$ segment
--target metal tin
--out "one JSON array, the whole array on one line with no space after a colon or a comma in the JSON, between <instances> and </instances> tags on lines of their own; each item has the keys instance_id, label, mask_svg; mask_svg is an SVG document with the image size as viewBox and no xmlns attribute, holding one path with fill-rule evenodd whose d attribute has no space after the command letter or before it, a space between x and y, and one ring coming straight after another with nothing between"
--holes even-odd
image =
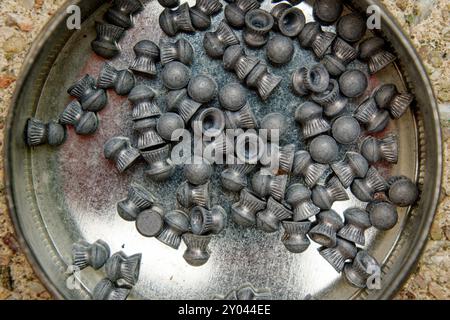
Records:
<instances>
[{"instance_id":1,"label":"metal tin","mask_svg":"<svg viewBox=\"0 0 450 320\"><path fill-rule=\"evenodd\" d=\"M98 134L89 139L81 139L69 128L67 142L56 150L46 145L30 150L23 141L23 132L27 119L34 116L46 122L55 119L70 99L63 89L86 73L96 75L103 61L90 50L90 43L95 37L94 21L106 12L108 5L101 0L77 0L67 2L55 15L34 43L24 64L5 127L5 188L16 235L38 276L56 298L75 299L89 299L96 284L104 277L104 273L93 270L84 270L80 290L69 290L66 286L66 271L70 263L72 243L82 239L91 242L101 238L110 244L112 253L124 249L126 255L142 251L143 257L140 278L128 299L207 299L215 295L231 291L245 283L250 283L257 288L269 288L274 299L303 299L308 293L319 299L386 299L392 297L406 279L416 263L425 244L438 202L442 173L442 144L437 105L425 69L412 46L389 14L383 9L381 15L384 36L400 60L373 77L381 82L394 83L403 91L414 93L417 103L399 121L391 122L386 131L398 133L400 143L399 164L382 168L392 175L405 174L418 184L422 196L415 207L399 209L399 223L387 233L367 231L366 249L381 265L383 277L381 290L360 290L351 286L341 277L311 248L297 257L287 252L277 236L273 238L254 229L244 229L230 222L224 234L210 240L211 257L206 265L193 269L181 258L182 254L153 239L144 238L138 234L133 223L125 223L115 212L115 204L122 197L131 181L143 182L152 191L158 190L159 201L174 207L173 187L143 179L144 164L120 176L114 173L113 164L102 158L102 144L112 136L132 133L119 131L130 119L129 109L123 108L124 98L111 98L108 105L100 114L103 126ZM122 54L110 62L117 68L125 68L134 57L132 49L136 32L143 32L153 41L159 41L158 15L164 9L152 0L136 18L136 28L129 30L121 42ZM283 88L265 104L255 94L248 98L257 115L277 112L281 105L288 113L305 100L292 97L289 88ZM69 31L66 27L66 9L69 4L80 5L84 28L80 31ZM229 204L237 200L238 195L223 192L217 178L213 179L213 197L229 212ZM298 125L292 122L287 129L286 143L295 143L302 147ZM313 52L298 49L293 61L309 64L314 60ZM221 60L206 63L199 62L198 71L213 73L222 67ZM360 11L366 11L368 5L382 5L376 0L348 1ZM197 33L185 36L198 50L202 50L202 36ZM353 199L333 207L341 214L344 209L359 203ZM310 20L313 11L307 1L298 5ZM219 87L235 76L224 71L218 80ZM184 179L178 169L172 178L174 184L180 184ZM261 7L269 11L272 7L270 1L265 1ZM280 68L277 72L282 75L286 69ZM292 108L288 102L297 99ZM154 80L144 79L149 86ZM287 103L274 103L278 98ZM84 196L86 190L91 191L89 197ZM220 20L213 16L214 25Z\"/></svg>"}]
</instances>

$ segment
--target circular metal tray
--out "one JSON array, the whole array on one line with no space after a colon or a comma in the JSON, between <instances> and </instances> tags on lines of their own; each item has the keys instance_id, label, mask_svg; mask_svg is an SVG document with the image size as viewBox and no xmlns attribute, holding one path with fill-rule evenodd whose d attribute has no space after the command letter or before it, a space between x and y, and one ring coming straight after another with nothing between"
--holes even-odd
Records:
<instances>
[{"instance_id":1,"label":"circular metal tray","mask_svg":"<svg viewBox=\"0 0 450 320\"><path fill-rule=\"evenodd\" d=\"M416 180L421 190L420 200L415 207L399 210L399 222L395 228L387 232L368 231L366 247L382 265L382 289L370 291L353 288L319 255L314 243L305 254L295 255L287 252L279 240L280 234L267 235L257 230L240 228L230 221L225 232L213 238L211 245L211 259L204 267L195 268L187 265L182 257L184 248L175 251L156 240L140 236L133 223L124 222L116 213L115 204L126 196L127 188L131 181L138 181L154 192L167 210L175 207L175 189L183 179L179 167L170 182L156 184L143 177L144 163L140 164L121 176L103 156L103 143L114 135L132 136L129 102L109 91L109 104L100 114L100 129L93 137L79 137L70 128L67 142L57 149L46 146L30 149L23 143L23 129L28 118L33 116L46 120L55 119L70 99L65 90L86 72L96 77L104 61L91 51L90 43L95 36L94 21L101 18L107 6L100 0L68 1L80 6L83 17L82 29L75 32L67 30L65 5L53 18L36 41L29 54L11 106L6 129L5 175L10 213L19 238L35 270L49 290L58 298L75 299L87 298L95 285L104 275L103 271L83 270L78 276L82 285L79 290L72 290L66 285L67 271L70 264L72 243L80 239L91 241L102 239L110 244L112 252L122 250L129 254L141 252L143 256L140 279L129 297L139 299L209 299L218 294L223 294L245 283L250 283L257 288L269 288L276 299L303 299L308 293L319 299L379 299L392 297L407 277L417 260L424 245L437 204L441 178L441 139L436 102L424 69L416 53L386 10L381 12L383 35L399 57L399 61L370 79L370 90L382 82L393 82L402 90L409 90L417 96L414 108L398 121L392 121L386 132L396 132L400 141L399 164L394 166L378 165L378 169L386 176L404 174ZM304 100L291 94L289 87L289 75L298 67L314 63L313 53L300 48L296 40L296 55L292 63L282 68L272 68L273 73L284 76L281 88L265 104L253 93L250 102L258 117L278 110L290 117L289 134L283 142L296 143L298 148L304 147L299 136L299 128L294 122L293 111ZM136 26L127 32L121 43L123 53L111 62L118 68L127 68L134 57L132 48L136 42L146 38L157 42L162 35L158 23L161 8L156 1L150 1L136 19ZM202 49L203 32L190 35L177 35L191 41L197 52L192 73L208 73L214 76L220 85L237 79L230 73L223 71L220 61L210 61ZM227 210L237 199L236 195L223 192L217 179L222 168L218 166L213 181L213 203L221 203ZM159 80L138 79L158 90L162 106L165 92ZM363 10L377 1L352 1L352 9ZM298 5L304 11L308 21L312 20L311 2L307 1ZM341 215L345 208L358 203L354 198L347 202L339 203L334 207ZM264 50L250 51L254 55L264 58ZM263 8L270 9L271 1L264 1ZM352 101L350 110L356 106L361 99ZM355 69L363 66L354 62Z\"/></svg>"}]
</instances>

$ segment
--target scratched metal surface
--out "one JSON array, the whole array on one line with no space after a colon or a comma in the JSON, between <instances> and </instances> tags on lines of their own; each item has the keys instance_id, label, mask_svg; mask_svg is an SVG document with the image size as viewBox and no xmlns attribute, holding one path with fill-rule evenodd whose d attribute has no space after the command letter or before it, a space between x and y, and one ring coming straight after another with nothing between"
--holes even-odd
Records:
<instances>
[{"instance_id":1,"label":"scratched metal surface","mask_svg":"<svg viewBox=\"0 0 450 320\"><path fill-rule=\"evenodd\" d=\"M217 294L223 294L249 281L254 287L269 288L276 299L302 299L309 293L320 299L345 299L359 296L359 291L346 284L345 280L318 254L314 243L305 254L295 255L286 251L280 240L281 232L269 235L254 229L242 229L230 221L224 233L213 238L210 246L211 258L203 267L191 267L183 260L184 244L178 250L174 250L153 239L144 238L136 231L134 223L125 222L116 214L116 203L125 197L130 183L135 180L153 191L166 210L174 209L176 188L183 180L180 167L169 182L155 183L148 180L142 175L146 164L140 163L124 174L119 174L103 156L103 143L115 135L134 136L131 129L130 106L127 100L109 91L109 104L100 114L100 128L93 137L79 137L70 128L67 142L60 149L38 148L32 151L32 178L43 227L48 233L55 254L68 266L71 262L70 254L72 243L80 239L91 241L103 239L110 245L112 252L122 250L128 254L141 252L143 256L139 283L133 289L131 299L208 299ZM104 61L90 51L90 42L94 37L93 22L101 16L106 8L102 7L85 22L82 29L74 34L61 51L48 76L35 115L43 118L56 117L70 100L65 91L74 80L87 73L96 77ZM288 116L289 124L282 143L295 143L298 149L305 148L298 125L294 121L294 109L305 100L293 95L289 88L290 74L299 67L317 63L312 53L301 48L295 40L296 53L292 62L281 68L270 67L273 73L283 76L282 85L264 104L253 91L249 91L250 103L258 118L276 110ZM392 121L389 127L379 136L384 136L388 131L398 133L402 146L413 146L409 148L401 148L399 165L394 166L378 165L385 177L395 174L403 174L415 179L417 168L417 140L414 116L409 112L399 121ZM118 68L126 68L134 58L132 48L136 42L147 38L158 43L162 35L157 20L161 9L154 1L147 4L145 11L137 17L135 28L128 31L121 42L122 54L111 62ZM196 53L192 74L210 73L220 85L237 80L234 75L223 70L220 60L211 60L205 54L202 47L203 32L190 35L180 34L194 45ZM407 211L401 208L399 222L393 230L381 233L371 230L367 234L367 247L381 263L385 261L403 228ZM104 275L103 271L86 269L79 276L83 289L71 292L71 298L87 298L95 285ZM229 211L230 205L237 200L237 196L223 191L218 180L222 166L215 169L212 192L213 203L219 203ZM381 82L393 82L404 90L402 77L394 65L371 78L366 96ZM158 100L163 110L165 92L158 77L151 80L139 77L137 82L149 84L158 91ZM337 203L333 208L341 214L348 206L363 205L353 198L349 201ZM312 21L312 11L309 1L298 5L304 12L308 21ZM264 50L247 50L264 60ZM360 101L351 101L349 113ZM57 287L65 286L63 278L58 280ZM270 1L265 1L263 7L270 10ZM222 14L214 18L214 24L222 19ZM354 68L364 68L360 63L353 63ZM300 181L292 176L290 183ZM212 105L218 106L218 102L213 100ZM341 149L341 155L347 150Z\"/></svg>"}]
</instances>

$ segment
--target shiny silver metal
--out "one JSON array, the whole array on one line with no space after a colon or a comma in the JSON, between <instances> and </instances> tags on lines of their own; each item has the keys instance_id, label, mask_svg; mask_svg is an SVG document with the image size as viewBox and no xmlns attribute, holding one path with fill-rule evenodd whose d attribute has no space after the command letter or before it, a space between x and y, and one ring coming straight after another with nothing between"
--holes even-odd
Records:
<instances>
[{"instance_id":1,"label":"shiny silver metal","mask_svg":"<svg viewBox=\"0 0 450 320\"><path fill-rule=\"evenodd\" d=\"M257 214L256 224L259 229L267 233L273 233L279 230L281 225L282 221L290 219L294 213L291 210L270 196L265 209Z\"/></svg>"},{"instance_id":2,"label":"shiny silver metal","mask_svg":"<svg viewBox=\"0 0 450 320\"><path fill-rule=\"evenodd\" d=\"M164 226L162 231L157 237L158 240L168 246L174 249L178 249L181 243L182 235L189 231L189 219L186 213L182 211L178 210L174 210L169 212L165 214L164 219Z\"/></svg>"},{"instance_id":3,"label":"shiny silver metal","mask_svg":"<svg viewBox=\"0 0 450 320\"><path fill-rule=\"evenodd\" d=\"M173 163L170 159L170 155L171 148L170 144L166 144L162 146L152 147L148 150L140 150L141 154L144 159L149 165L144 172L146 177L147 177L154 181L159 182L165 181L169 179L175 171L175 167Z\"/></svg>"},{"instance_id":4,"label":"shiny silver metal","mask_svg":"<svg viewBox=\"0 0 450 320\"><path fill-rule=\"evenodd\" d=\"M139 278L141 264L142 254L135 254L128 256L122 251L119 251L111 256L107 261L105 265L105 269L107 277L112 281L118 283L123 283L127 286L132 286L136 284Z\"/></svg>"},{"instance_id":5,"label":"shiny silver metal","mask_svg":"<svg viewBox=\"0 0 450 320\"><path fill-rule=\"evenodd\" d=\"M220 205L215 205L209 210L205 208L198 206L191 209L190 216L190 222L192 233L198 235L211 234L218 234L223 231L226 225L227 221L227 213Z\"/></svg>"},{"instance_id":6,"label":"shiny silver metal","mask_svg":"<svg viewBox=\"0 0 450 320\"><path fill-rule=\"evenodd\" d=\"M125 288L117 287L110 279L105 278L98 283L93 290L92 299L95 300L126 300L130 293L130 288Z\"/></svg>"},{"instance_id":7,"label":"shiny silver metal","mask_svg":"<svg viewBox=\"0 0 450 320\"><path fill-rule=\"evenodd\" d=\"M337 238L336 234L344 225L341 218L337 212L333 210L326 210L328 211L323 211L316 216L317 224L309 231L308 235L311 240L328 248L334 248L337 244Z\"/></svg>"},{"instance_id":8,"label":"shiny silver metal","mask_svg":"<svg viewBox=\"0 0 450 320\"><path fill-rule=\"evenodd\" d=\"M196 235L191 233L187 233L182 235L183 240L187 247L183 255L183 257L188 264L195 267L199 267L205 264L209 260L210 256L208 246L211 240L212 236L210 235Z\"/></svg>"},{"instance_id":9,"label":"shiny silver metal","mask_svg":"<svg viewBox=\"0 0 450 320\"><path fill-rule=\"evenodd\" d=\"M337 238L335 247L322 247L318 249L321 256L330 263L333 268L339 273L343 271L346 260L351 260L355 257L357 253L357 249L354 243L348 241L343 239Z\"/></svg>"},{"instance_id":10,"label":"shiny silver metal","mask_svg":"<svg viewBox=\"0 0 450 320\"><path fill-rule=\"evenodd\" d=\"M235 223L244 227L250 227L256 225L256 214L266 208L266 202L257 197L254 193L247 189L243 189L240 193L240 197L238 202L234 203L231 208L231 215L232 219Z\"/></svg>"},{"instance_id":11,"label":"shiny silver metal","mask_svg":"<svg viewBox=\"0 0 450 320\"><path fill-rule=\"evenodd\" d=\"M311 222L307 221L305 222L283 221L282 224L284 229L284 233L282 237L282 242L288 251L295 253L302 253L306 251L310 245L310 241L307 235L311 227Z\"/></svg>"},{"instance_id":12,"label":"shiny silver metal","mask_svg":"<svg viewBox=\"0 0 450 320\"><path fill-rule=\"evenodd\" d=\"M72 0L82 9L83 31L71 31L67 29L65 7L57 11L30 50L17 83L16 90L5 126L5 189L17 238L39 278L56 298L77 299L88 299L95 285L101 278L94 270L85 269L80 290L69 290L65 284L72 243L79 239L94 241L99 238L106 240L115 252L124 245L127 253L142 252L144 261L152 261L152 268L142 267L140 280L130 293L130 299L207 299L218 293L229 292L249 281L257 288L267 288L267 278L277 279L269 285L274 299L303 299L308 293L319 299L386 299L392 297L406 279L417 260L427 236L439 196L441 176L441 140L436 102L424 69L412 46L380 3L373 0L348 1L364 13L368 5L379 4L385 40L399 58L395 68L391 65L381 73L402 92L409 91L417 97L417 107L409 111L398 121L392 122L384 136L390 132L398 135L400 144L400 165L393 167L382 165L390 175L405 174L420 186L423 194L415 207L399 209L399 223L389 232L367 231L366 248L381 264L384 286L379 290L361 290L351 287L345 279L332 272L324 260L313 250L308 250L297 258L285 250L281 241L274 241L267 247L267 236L253 229L244 230L230 223L229 231L211 241L211 258L204 268L191 268L179 256L183 253L167 250L158 242L137 235L134 224L127 224L114 214L116 195L125 193L130 180L144 181L149 190L159 192L158 197L169 205L173 203L172 188L167 185L144 180L141 167L120 178L112 172L112 166L106 161L101 161L101 145L117 132L117 127L129 119L129 112L121 112L123 102L112 97L110 106L102 111L102 119L106 119L99 134L89 139L73 139L56 150L46 146L30 149L23 143L23 129L28 118L34 117L45 120L56 119L67 101L67 95L61 93L61 86L66 87L80 75L80 69L95 75L99 61L90 50L88 41L83 38L84 33L91 39L95 38L94 20L103 15L107 8L101 0ZM120 45L133 48L135 31L140 30L156 42L159 37L158 14L162 9L155 0L146 4L142 19L136 19L136 28L130 30ZM250 96L249 101L256 111L263 110L264 114L279 111L278 104L263 104L258 97ZM289 127L286 143L298 142L301 137L292 122ZM292 112L287 101L294 99L287 90L282 89L277 100L282 97L288 112ZM234 194L223 193L216 182L217 199L228 202ZM188 37L200 53L202 36L196 34ZM311 20L311 2L303 2L299 6ZM312 61L311 53L299 49L300 61ZM223 73L220 83L236 81L231 74ZM132 62L133 52L123 51L123 58ZM235 238L241 239L232 249L227 245ZM352 201L336 207L339 212L345 207L353 205ZM272 6L267 0L262 7L270 10ZM381 74L375 74L374 80L382 81ZM174 177L178 184L182 179L179 174ZM279 253L275 256L271 255L273 248ZM101 179L90 179L101 173ZM90 197L82 197L88 189ZM409 76L403 77L399 70ZM164 281L173 276L173 281ZM92 165L81 165L87 161Z\"/></svg>"},{"instance_id":13,"label":"shiny silver metal","mask_svg":"<svg viewBox=\"0 0 450 320\"><path fill-rule=\"evenodd\" d=\"M207 208L211 208L211 201L210 196L211 198L210 182L200 185L192 185L186 181L179 186L177 193L177 199L180 205L187 209L196 206L201 206Z\"/></svg>"},{"instance_id":14,"label":"shiny silver metal","mask_svg":"<svg viewBox=\"0 0 450 320\"><path fill-rule=\"evenodd\" d=\"M376 272L380 270L380 266L375 258L370 255L366 250L359 250L356 256L351 263L346 264L344 268L344 273L347 280L350 284L356 287L361 288L366 288L369 278Z\"/></svg>"},{"instance_id":15,"label":"shiny silver metal","mask_svg":"<svg viewBox=\"0 0 450 320\"><path fill-rule=\"evenodd\" d=\"M132 183L128 190L128 194L126 198L117 203L117 212L121 218L127 221L134 221L138 216L141 212L152 207L157 200L155 196L149 191L144 187L136 183Z\"/></svg>"}]
</instances>

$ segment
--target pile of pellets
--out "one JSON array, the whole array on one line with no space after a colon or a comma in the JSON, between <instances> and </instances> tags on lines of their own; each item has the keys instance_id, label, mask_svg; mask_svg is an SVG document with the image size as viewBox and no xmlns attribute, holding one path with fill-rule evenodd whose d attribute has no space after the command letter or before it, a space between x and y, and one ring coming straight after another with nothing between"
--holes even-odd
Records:
<instances>
[{"instance_id":1,"label":"pile of pellets","mask_svg":"<svg viewBox=\"0 0 450 320\"><path fill-rule=\"evenodd\" d=\"M107 90L114 90L118 95L127 96L133 107L132 116L136 139L121 136L109 138L104 147L104 156L115 164L120 173L130 169L142 157L147 163L146 178L158 182L171 180L176 165L171 158L171 150L182 142L181 130L199 131L207 138L201 143L203 150L214 149L214 155L190 158L184 165L185 182L180 185L176 197L179 209L166 212L158 202L158 197L136 182L131 183L127 198L117 203L117 212L124 220L135 222L137 231L145 237L154 237L171 248L178 249L183 240L187 247L183 257L188 264L197 267L204 265L210 257L208 246L213 236L223 231L230 220L244 228L257 228L268 233L285 230L280 240L289 252L300 254L308 249L312 241L320 245L319 254L354 286L365 289L371 274L381 266L366 250L366 229L391 230L398 222L397 207L408 207L415 204L419 196L418 187L406 176L385 177L374 167L375 163L394 164L398 161L398 139L394 133L383 134L389 122L400 118L414 102L409 92L399 92L394 84L381 84L355 110L349 111L348 104L367 94L370 77L395 62L396 58L382 38L368 34L365 17L357 13L343 14L344 6L340 0L316 0L313 9L315 21L306 23L305 15L296 5L303 1L278 2L270 12L260 9L262 0L234 0L224 4L218 0L198 0L193 7L175 0L157 0L164 9L159 17L160 27L167 36L158 43L144 39L134 45L135 58L127 70L118 70L106 61L97 79L87 74L67 90L73 99L56 121L44 122L35 118L29 119L26 126L26 141L30 147L46 144L57 147L66 141L66 126L73 126L78 135L93 135L99 126L98 113L108 104ZM138 279L141 255L128 256L121 252L109 257L109 247L102 240L90 244L80 240L73 248L73 264L81 269L91 266L96 270L104 266L107 277L94 288L94 299L126 299ZM101 22L96 22L97 37L92 43L93 52L107 60L120 55L119 43L127 29L133 28L133 17L145 8L139 0L114 0ZM278 87L288 85L294 94L307 100L298 106L294 114L272 113L258 120L247 97L253 90L263 102L275 95ZM222 188L240 194L240 200L231 206L231 213L211 202L211 178L218 158L229 157L230 153L240 159L240 163L229 164L221 174ZM196 50L203 50L210 59L222 60L224 72L233 72L238 80L219 88L212 75L205 74L190 76ZM259 128L267 130L267 144L257 147L263 150L259 157L240 157L231 146L236 138L225 135L226 129L237 129L251 138ZM314 64L297 69L285 83L283 78L272 73L273 69L291 63L295 52L294 41L299 41L302 50L311 50L317 59ZM286 123L294 118L300 127L305 148L299 151L294 144L280 146L276 139L285 134ZM165 112L156 102L157 91L137 81L135 75L159 79L168 91L165 97ZM344 220L332 207L335 202L350 200L349 192L367 206L347 208L343 213ZM203 48L195 48L184 38L170 40L179 33L203 32ZM258 59L247 52L247 48L265 50L267 60ZM367 64L366 71L349 67L355 59ZM224 19L214 26L210 17L222 14ZM302 177L303 183L288 184L291 176ZM254 289L251 298L268 298L266 293L258 295ZM322 27L336 25L336 34ZM221 108L209 105L217 97ZM339 151L342 146L348 150L342 158ZM157 74L157 63L162 65L161 74Z\"/></svg>"}]
</instances>

